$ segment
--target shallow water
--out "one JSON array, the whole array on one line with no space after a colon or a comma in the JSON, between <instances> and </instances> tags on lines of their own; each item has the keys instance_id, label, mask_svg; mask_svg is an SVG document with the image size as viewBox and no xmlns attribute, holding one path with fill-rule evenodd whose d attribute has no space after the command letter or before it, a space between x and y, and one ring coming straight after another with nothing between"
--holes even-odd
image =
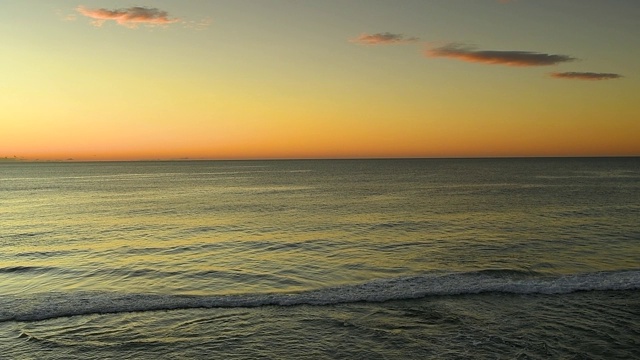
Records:
<instances>
[{"instance_id":1,"label":"shallow water","mask_svg":"<svg viewBox=\"0 0 640 360\"><path fill-rule=\"evenodd\" d=\"M89 353L98 358L126 356L132 358L217 355L233 358L424 358L515 357L638 358L640 278L640 158L592 159L354 160L85 163L0 163L0 316L1 348L13 357L81 357Z\"/></svg>"},{"instance_id":2,"label":"shallow water","mask_svg":"<svg viewBox=\"0 0 640 360\"><path fill-rule=\"evenodd\" d=\"M530 359L566 358L587 359L633 359L639 357L640 319L640 300L636 291L579 292L562 295L520 295L493 293L473 295L443 296L379 303L362 302L324 306L265 306L254 308L179 309L168 311L150 311L109 314L94 314L37 321L0 323L0 345L8 358L43 358L96 359L117 357L126 358L218 358L245 359L250 358L309 359L363 358L372 359L475 358Z\"/></svg>"}]
</instances>

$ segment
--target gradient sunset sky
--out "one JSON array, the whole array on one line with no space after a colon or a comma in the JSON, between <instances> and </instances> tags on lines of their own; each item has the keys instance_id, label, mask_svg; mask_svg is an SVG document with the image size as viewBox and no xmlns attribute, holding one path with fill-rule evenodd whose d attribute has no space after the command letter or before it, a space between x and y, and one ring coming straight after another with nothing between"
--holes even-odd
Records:
<instances>
[{"instance_id":1,"label":"gradient sunset sky","mask_svg":"<svg viewBox=\"0 0 640 360\"><path fill-rule=\"evenodd\" d=\"M404 157L562 156L640 155L640 2L636 0L280 0L134 0L14 0L0 1L0 69L0 158L93 160L319 158Z\"/></svg>"}]
</instances>

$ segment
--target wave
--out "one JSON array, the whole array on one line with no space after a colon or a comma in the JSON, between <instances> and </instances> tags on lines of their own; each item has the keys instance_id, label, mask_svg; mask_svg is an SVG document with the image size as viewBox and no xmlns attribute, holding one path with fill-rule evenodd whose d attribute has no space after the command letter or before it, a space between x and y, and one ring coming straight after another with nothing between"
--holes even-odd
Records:
<instances>
[{"instance_id":1,"label":"wave","mask_svg":"<svg viewBox=\"0 0 640 360\"><path fill-rule=\"evenodd\" d=\"M361 284L332 287L292 293L278 293L204 296L149 294L127 294L108 292L85 292L36 294L25 297L14 295L0 297L0 322L11 321L32 321L81 315L199 308L216 308L309 305L329 305L345 303L417 299L432 296L447 296L473 294L490 292L518 294L564 294L579 291L640 290L640 270L586 273L570 275L552 276L541 276L535 273L504 269L463 273L429 274L417 276L375 280Z\"/></svg>"},{"instance_id":2,"label":"wave","mask_svg":"<svg viewBox=\"0 0 640 360\"><path fill-rule=\"evenodd\" d=\"M34 266L9 266L7 267L0 267L0 274L7 273L25 273L36 274L45 273L56 269L52 267Z\"/></svg>"}]
</instances>

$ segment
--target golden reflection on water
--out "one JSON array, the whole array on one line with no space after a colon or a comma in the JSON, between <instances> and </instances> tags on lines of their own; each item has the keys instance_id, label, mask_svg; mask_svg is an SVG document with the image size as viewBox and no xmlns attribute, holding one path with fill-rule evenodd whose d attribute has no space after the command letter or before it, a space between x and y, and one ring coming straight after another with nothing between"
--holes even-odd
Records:
<instances>
[{"instance_id":1,"label":"golden reflection on water","mask_svg":"<svg viewBox=\"0 0 640 360\"><path fill-rule=\"evenodd\" d=\"M236 176L237 169L212 171L220 163L142 165L136 164L117 165L114 169L148 173L134 176L114 176L99 166L64 168L65 173L50 178L22 176L2 184L16 189L5 192L1 217L8 237L0 239L3 249L0 283L6 293L83 290L162 293L205 294L301 290L437 271L472 271L480 269L511 269L565 273L634 268L640 255L640 243L624 240L637 229L637 186L629 172L610 181L629 181L603 190L602 177L566 178L564 165L541 170L540 176L522 176L519 166L505 171L506 161L492 163L472 162L383 162L378 162L330 163L268 163L286 170L270 171L265 167ZM93 171L105 171L103 175L86 175ZM303 166L320 166L311 171Z\"/></svg>"}]
</instances>

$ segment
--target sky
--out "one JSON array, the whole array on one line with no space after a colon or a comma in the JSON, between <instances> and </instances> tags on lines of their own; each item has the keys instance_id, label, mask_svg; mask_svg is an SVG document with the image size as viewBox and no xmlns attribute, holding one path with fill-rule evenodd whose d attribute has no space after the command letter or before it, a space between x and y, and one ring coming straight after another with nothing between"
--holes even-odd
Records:
<instances>
[{"instance_id":1,"label":"sky","mask_svg":"<svg viewBox=\"0 0 640 360\"><path fill-rule=\"evenodd\" d=\"M34 160L109 160L451 157L576 156L640 156L640 3L636 0L314 0L7 0L0 2L0 157Z\"/></svg>"}]
</instances>

